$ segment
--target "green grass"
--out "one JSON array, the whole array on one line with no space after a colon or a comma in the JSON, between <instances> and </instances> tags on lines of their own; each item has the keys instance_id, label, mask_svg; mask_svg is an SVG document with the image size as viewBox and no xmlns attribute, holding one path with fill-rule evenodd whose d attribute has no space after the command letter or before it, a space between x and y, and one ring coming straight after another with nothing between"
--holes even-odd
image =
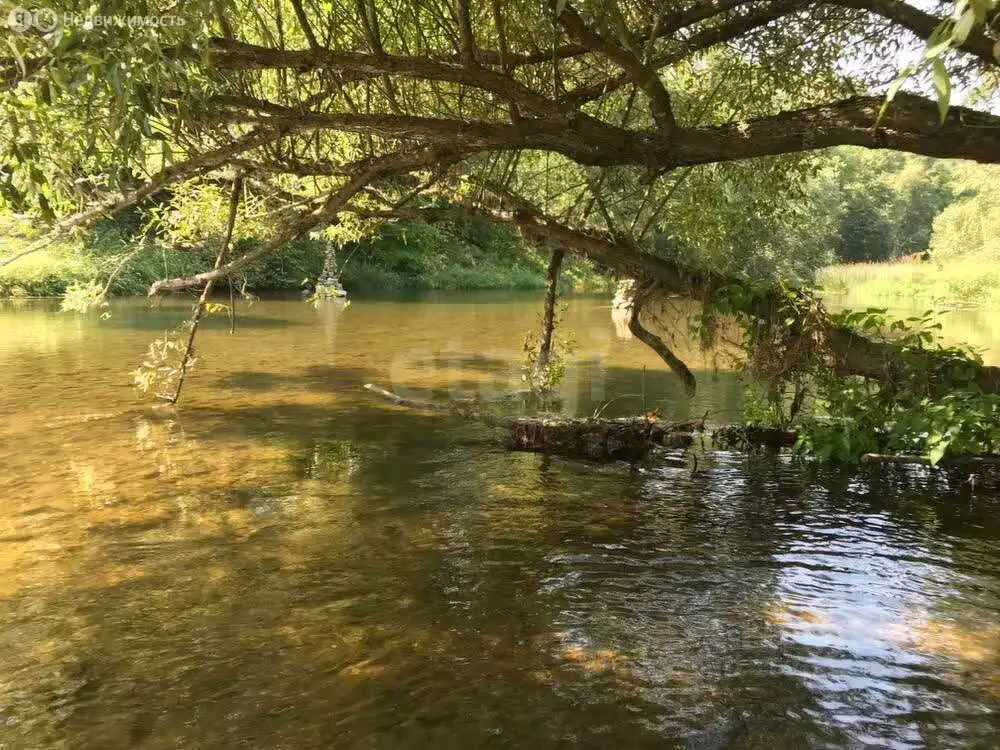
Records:
<instances>
[{"instance_id":1,"label":"green grass","mask_svg":"<svg viewBox=\"0 0 1000 750\"><path fill-rule=\"evenodd\" d=\"M861 300L881 301L890 303L915 301L944 304L995 307L1000 306L1000 267L990 260L965 257L944 262L932 260L922 263L906 262L860 263L829 266L819 272L817 279L824 292Z\"/></svg>"},{"instance_id":2,"label":"green grass","mask_svg":"<svg viewBox=\"0 0 1000 750\"><path fill-rule=\"evenodd\" d=\"M548 255L522 245L516 236L499 226L473 223L450 232L424 225L395 225L384 228L378 237L338 251L342 282L348 290L438 289L443 290L540 289L544 286ZM210 248L179 250L152 241L139 242L124 227L109 223L99 227L81 240L65 240L0 268L0 296L60 296L71 284L113 277L110 288L115 295L143 295L156 279L188 275L212 268L215 250ZM320 275L324 260L324 242L300 239L258 262L246 275L247 288L252 291L299 291ZM611 281L583 261L565 263L561 279L563 290L589 291L609 288ZM28 244L34 236L30 227L21 225L0 239L0 262ZM234 251L239 255L253 248L254 241L243 242Z\"/></svg>"},{"instance_id":3,"label":"green grass","mask_svg":"<svg viewBox=\"0 0 1000 750\"><path fill-rule=\"evenodd\" d=\"M16 297L33 296L54 296L62 294L67 286L75 282L85 282L95 276L95 265L91 259L65 252L61 249L47 249L15 261L12 265L0 267L0 296ZM0 263L4 256L0 254Z\"/></svg>"}]
</instances>

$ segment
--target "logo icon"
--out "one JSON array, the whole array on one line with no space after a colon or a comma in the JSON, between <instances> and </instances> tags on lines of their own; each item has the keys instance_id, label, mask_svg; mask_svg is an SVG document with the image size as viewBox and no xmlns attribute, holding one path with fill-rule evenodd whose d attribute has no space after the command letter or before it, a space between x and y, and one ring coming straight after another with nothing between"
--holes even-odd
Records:
<instances>
[{"instance_id":1,"label":"logo icon","mask_svg":"<svg viewBox=\"0 0 1000 750\"><path fill-rule=\"evenodd\" d=\"M58 14L52 9L42 7L35 10L32 15L34 27L43 33L47 33L53 31L58 25L59 21Z\"/></svg>"},{"instance_id":2,"label":"logo icon","mask_svg":"<svg viewBox=\"0 0 1000 750\"><path fill-rule=\"evenodd\" d=\"M31 12L21 7L15 7L8 13L7 20L8 27L15 33L23 33L29 30L32 26L34 22Z\"/></svg>"}]
</instances>

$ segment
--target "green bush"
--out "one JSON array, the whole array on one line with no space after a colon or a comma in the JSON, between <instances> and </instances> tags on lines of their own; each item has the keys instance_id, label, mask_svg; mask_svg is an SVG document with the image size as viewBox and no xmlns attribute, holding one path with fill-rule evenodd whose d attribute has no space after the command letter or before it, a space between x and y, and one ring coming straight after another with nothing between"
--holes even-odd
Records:
<instances>
[{"instance_id":1,"label":"green bush","mask_svg":"<svg viewBox=\"0 0 1000 750\"><path fill-rule=\"evenodd\" d=\"M516 236L502 227L484 222L473 222L446 228L416 224L387 225L377 237L339 249L338 254L342 282L348 290L452 289L461 290L506 289L539 289L544 286L548 255L523 245ZM60 296L69 285L97 278L109 283L113 295L143 295L157 279L191 275L212 268L217 250L212 247L175 248L140 234L140 224L131 216L120 222L103 221L80 242L54 246L21 259L0 269L0 295ZM318 240L303 239L289 243L279 252L266 256L234 281L252 291L297 291L317 280L322 271L327 244ZM610 282L587 263L570 261L565 264L562 280L563 290L608 289ZM0 243L0 257L15 253L28 240L23 236ZM254 250L260 241L244 239L233 248L236 255Z\"/></svg>"}]
</instances>

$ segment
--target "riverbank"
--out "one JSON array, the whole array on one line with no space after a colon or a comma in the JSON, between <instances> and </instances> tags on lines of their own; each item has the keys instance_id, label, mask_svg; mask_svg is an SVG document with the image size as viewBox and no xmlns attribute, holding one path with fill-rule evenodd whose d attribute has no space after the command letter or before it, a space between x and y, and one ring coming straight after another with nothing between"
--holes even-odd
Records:
<instances>
[{"instance_id":1,"label":"riverbank","mask_svg":"<svg viewBox=\"0 0 1000 750\"><path fill-rule=\"evenodd\" d=\"M962 258L945 262L930 260L924 262L902 261L832 265L821 269L816 278L825 292L873 302L912 304L915 300L921 303L971 307L1000 307L1000 268L991 259Z\"/></svg>"},{"instance_id":2,"label":"riverbank","mask_svg":"<svg viewBox=\"0 0 1000 750\"><path fill-rule=\"evenodd\" d=\"M432 226L400 224L385 228L377 238L341 248L336 255L342 282L348 291L447 290L527 290L544 288L548 254L523 245L517 236L500 227L486 224L463 227L461 232L450 233ZM156 279L193 274L213 267L215 248L173 248L159 242L142 239L113 225L92 231L81 240L66 239L0 268L0 297L49 297L62 295L69 286L96 278L107 284L112 295L143 295ZM306 239L290 243L281 252L266 258L235 280L240 287L254 293L298 291L310 287L322 271L327 243ZM586 261L569 261L562 269L563 291L602 291L611 288L611 281ZM32 241L33 233L24 228L0 239L0 262L17 254ZM248 251L255 243L247 242L239 251Z\"/></svg>"}]
</instances>

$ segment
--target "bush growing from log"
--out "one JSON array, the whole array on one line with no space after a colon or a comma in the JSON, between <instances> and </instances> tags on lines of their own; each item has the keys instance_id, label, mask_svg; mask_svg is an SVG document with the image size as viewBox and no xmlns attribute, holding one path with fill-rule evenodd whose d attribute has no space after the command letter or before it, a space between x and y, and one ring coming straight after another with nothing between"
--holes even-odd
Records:
<instances>
[{"instance_id":1,"label":"bush growing from log","mask_svg":"<svg viewBox=\"0 0 1000 750\"><path fill-rule=\"evenodd\" d=\"M708 332L717 328L714 316L725 314L735 316L744 335L738 368L748 381L752 422L796 429L799 438L795 448L802 453L840 462L855 462L867 453L923 455L934 465L946 457L1000 453L1000 394L983 392L975 380L983 365L981 355L965 346L945 346L937 335L941 328L934 310L905 319L892 319L882 307L828 314L814 296L800 290L787 290L780 314L785 315L784 326L743 313L750 295L744 287L729 288L703 310L701 324ZM865 335L893 354L879 377L859 376L839 369L836 352L829 347L826 336L830 324Z\"/></svg>"}]
</instances>

